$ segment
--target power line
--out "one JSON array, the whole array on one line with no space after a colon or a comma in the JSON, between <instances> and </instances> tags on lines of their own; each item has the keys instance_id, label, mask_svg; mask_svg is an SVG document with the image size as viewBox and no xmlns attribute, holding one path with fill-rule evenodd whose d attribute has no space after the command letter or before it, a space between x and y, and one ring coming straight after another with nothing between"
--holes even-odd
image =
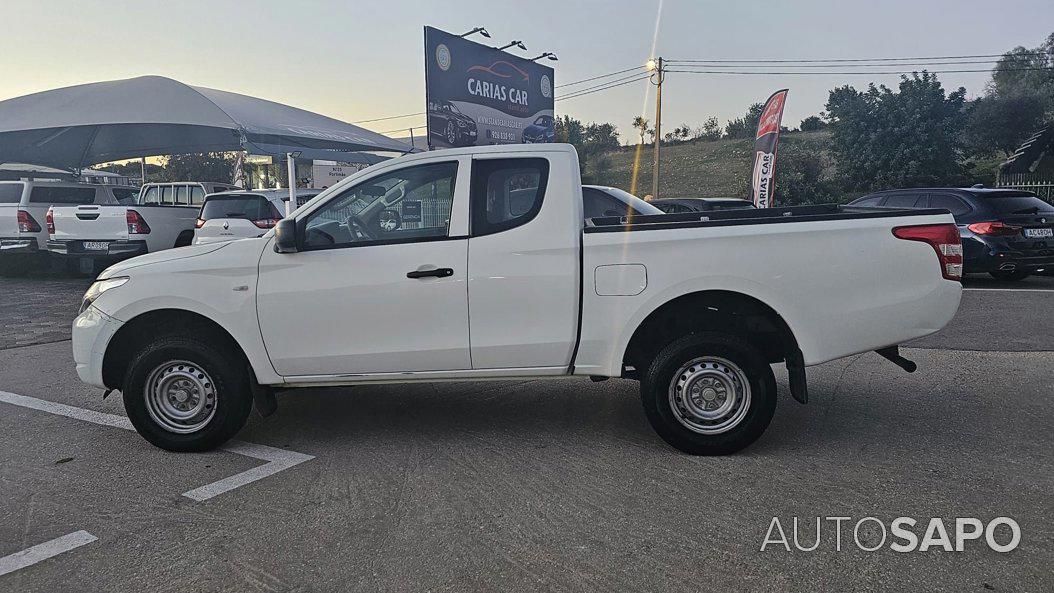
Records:
<instances>
[{"instance_id":1,"label":"power line","mask_svg":"<svg viewBox=\"0 0 1054 593\"><path fill-rule=\"evenodd\" d=\"M717 70L680 70L670 69L666 72L677 73L705 74L742 75L874 75L905 74L910 74L922 72L927 72L931 74L952 73L991 73L992 69L937 70L918 69L907 71L842 71L838 72L832 71L795 72L785 71L739 71ZM1054 67L1038 67L1034 68L1010 68L1001 70L1001 72L1020 71L1047 71L1054 72Z\"/></svg>"},{"instance_id":2,"label":"power line","mask_svg":"<svg viewBox=\"0 0 1054 593\"><path fill-rule=\"evenodd\" d=\"M557 85L553 88L560 88L579 84L621 74L636 70L640 70L643 66L637 66L602 75L562 84L561 85Z\"/></svg>"},{"instance_id":3,"label":"power line","mask_svg":"<svg viewBox=\"0 0 1054 593\"><path fill-rule=\"evenodd\" d=\"M621 82L601 86L592 90L583 90L561 97L557 97L555 101L559 101L576 98L582 96L587 95L636 82L646 80L651 77L649 75L642 76Z\"/></svg>"},{"instance_id":4,"label":"power line","mask_svg":"<svg viewBox=\"0 0 1054 593\"><path fill-rule=\"evenodd\" d=\"M568 94L576 94L582 92L600 88L606 85L634 79L644 74L646 76L650 76L650 74L639 73L635 73L630 75L612 80L592 86L570 91L568 91Z\"/></svg>"},{"instance_id":5,"label":"power line","mask_svg":"<svg viewBox=\"0 0 1054 593\"><path fill-rule=\"evenodd\" d=\"M408 131L412 128L421 128L425 127L425 124L419 124L421 125L408 126L380 132L376 132L382 134L387 134L391 133L404 131Z\"/></svg>"},{"instance_id":6,"label":"power line","mask_svg":"<svg viewBox=\"0 0 1054 593\"><path fill-rule=\"evenodd\" d=\"M1027 51L1008 55L1000 54L988 54L945 56L925 56L919 57L879 58L829 59L766 59L744 60L711 59L665 60L670 63L722 63L745 64L753 63L768 64L780 63L784 64L801 63L838 63L861 62L892 62L905 61L989 58L1000 58L1004 57L1019 58L1028 55L1045 55L1044 51Z\"/></svg>"},{"instance_id":7,"label":"power line","mask_svg":"<svg viewBox=\"0 0 1054 593\"><path fill-rule=\"evenodd\" d=\"M367 123L412 117L414 116L425 115L426 112L419 112L417 113L406 114L400 115L390 116L364 120L355 121L349 123L356 124Z\"/></svg>"},{"instance_id":8,"label":"power line","mask_svg":"<svg viewBox=\"0 0 1054 593\"><path fill-rule=\"evenodd\" d=\"M988 64L995 64L999 62L991 60L964 60L960 61L927 61L904 63L842 64L789 64L780 67L797 68L801 69L806 68L868 68L897 66L901 67L918 66L945 65ZM727 64L711 62L703 63L684 63L674 63L675 66L686 67L731 68L759 68L771 66L771 64L762 65L734 64Z\"/></svg>"}]
</instances>

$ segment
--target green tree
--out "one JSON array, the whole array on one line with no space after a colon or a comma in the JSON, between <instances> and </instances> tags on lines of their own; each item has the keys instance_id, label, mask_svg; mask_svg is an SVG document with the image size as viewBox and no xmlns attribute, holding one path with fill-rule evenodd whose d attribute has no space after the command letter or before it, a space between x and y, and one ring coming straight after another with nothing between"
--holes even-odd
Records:
<instances>
[{"instance_id":1,"label":"green tree","mask_svg":"<svg viewBox=\"0 0 1054 593\"><path fill-rule=\"evenodd\" d=\"M1009 155L1044 122L1044 98L1036 93L1026 92L1021 94L991 94L970 103L964 137L967 150L972 155L982 157L989 156L999 150L1005 158Z\"/></svg>"},{"instance_id":2,"label":"green tree","mask_svg":"<svg viewBox=\"0 0 1054 593\"><path fill-rule=\"evenodd\" d=\"M235 157L229 153L209 152L211 153L196 153L172 155L165 158L162 165L161 176L161 181L202 181L226 183L231 183Z\"/></svg>"},{"instance_id":3,"label":"green tree","mask_svg":"<svg viewBox=\"0 0 1054 593\"><path fill-rule=\"evenodd\" d=\"M832 133L832 149L839 171L850 189L868 190L886 188L954 184L964 181L964 170L960 162L963 152L962 136L965 125L965 89L961 88L947 95L935 75L925 72L903 77L897 92L885 86L870 85L865 93L848 86L831 90L826 107Z\"/></svg>"},{"instance_id":4,"label":"green tree","mask_svg":"<svg viewBox=\"0 0 1054 593\"><path fill-rule=\"evenodd\" d=\"M718 118L712 116L705 120L702 126L695 131L695 138L706 141L711 141L720 139L722 134L721 126L720 126Z\"/></svg>"},{"instance_id":5,"label":"green tree","mask_svg":"<svg viewBox=\"0 0 1054 593\"><path fill-rule=\"evenodd\" d=\"M725 127L725 135L729 138L747 138L752 137L756 132L761 115L764 109L764 105L760 103L754 103L748 109L746 113L743 117L730 120Z\"/></svg>"},{"instance_id":6,"label":"green tree","mask_svg":"<svg viewBox=\"0 0 1054 593\"><path fill-rule=\"evenodd\" d=\"M826 125L824 121L819 116L813 115L802 120L799 127L800 131L805 132L809 132L822 130Z\"/></svg>"},{"instance_id":7,"label":"green tree","mask_svg":"<svg viewBox=\"0 0 1054 593\"><path fill-rule=\"evenodd\" d=\"M1035 95L1043 99L1047 117L1054 117L1054 32L1042 44L1034 48L1017 47L1003 55L995 67L990 88L990 94L1005 97L1028 95Z\"/></svg>"},{"instance_id":8,"label":"green tree","mask_svg":"<svg viewBox=\"0 0 1054 593\"><path fill-rule=\"evenodd\" d=\"M577 149L580 167L584 169L586 161L585 138L585 129L581 121L564 114L564 116L555 118L555 141L558 142L571 144Z\"/></svg>"}]
</instances>

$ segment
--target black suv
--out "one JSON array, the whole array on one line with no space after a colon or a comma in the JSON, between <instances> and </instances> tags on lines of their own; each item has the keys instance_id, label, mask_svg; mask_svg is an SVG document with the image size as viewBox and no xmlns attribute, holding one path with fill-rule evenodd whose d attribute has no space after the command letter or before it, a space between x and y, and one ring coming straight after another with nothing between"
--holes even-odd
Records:
<instances>
[{"instance_id":1,"label":"black suv","mask_svg":"<svg viewBox=\"0 0 1054 593\"><path fill-rule=\"evenodd\" d=\"M851 202L850 206L893 208L935 208L946 209L953 215L962 239L964 255L964 273L987 273L1000 280L1020 280L1034 273L1054 268L1054 207L1029 192L1015 190L974 187L970 188L925 188L883 191L867 195Z\"/></svg>"}]
</instances>

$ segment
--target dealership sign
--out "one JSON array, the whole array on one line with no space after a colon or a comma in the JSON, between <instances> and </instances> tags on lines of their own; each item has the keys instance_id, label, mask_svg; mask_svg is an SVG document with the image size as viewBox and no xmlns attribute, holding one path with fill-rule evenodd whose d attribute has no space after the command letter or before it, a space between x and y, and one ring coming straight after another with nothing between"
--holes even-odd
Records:
<instances>
[{"instance_id":1,"label":"dealership sign","mask_svg":"<svg viewBox=\"0 0 1054 593\"><path fill-rule=\"evenodd\" d=\"M554 72L551 68L431 27L425 27L425 60L428 143L430 148L534 142L552 142L554 137Z\"/></svg>"}]
</instances>

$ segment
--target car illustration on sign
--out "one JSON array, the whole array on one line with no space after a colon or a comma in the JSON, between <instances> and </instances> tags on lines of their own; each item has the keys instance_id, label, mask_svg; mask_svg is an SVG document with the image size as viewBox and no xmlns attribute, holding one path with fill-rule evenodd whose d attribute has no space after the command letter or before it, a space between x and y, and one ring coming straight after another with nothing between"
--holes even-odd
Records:
<instances>
[{"instance_id":1,"label":"car illustration on sign","mask_svg":"<svg viewBox=\"0 0 1054 593\"><path fill-rule=\"evenodd\" d=\"M555 138L555 134L554 119L552 115L545 114L536 118L532 124L524 128L522 135L522 143L539 143L554 142Z\"/></svg>"},{"instance_id":2,"label":"car illustration on sign","mask_svg":"<svg viewBox=\"0 0 1054 593\"><path fill-rule=\"evenodd\" d=\"M448 101L437 101L429 104L428 115L428 129L430 134L441 137L449 146L469 146L475 143L478 133L475 121L470 117L464 114L452 103Z\"/></svg>"}]
</instances>

